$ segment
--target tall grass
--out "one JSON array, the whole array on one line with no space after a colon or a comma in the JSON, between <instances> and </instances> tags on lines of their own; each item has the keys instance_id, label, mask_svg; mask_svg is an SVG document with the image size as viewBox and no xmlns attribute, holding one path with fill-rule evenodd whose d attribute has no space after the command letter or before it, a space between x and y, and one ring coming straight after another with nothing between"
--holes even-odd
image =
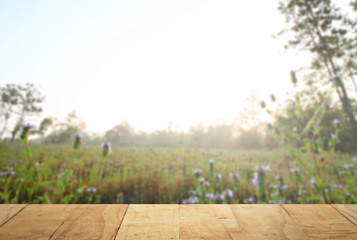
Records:
<instances>
[{"instance_id":1,"label":"tall grass","mask_svg":"<svg viewBox=\"0 0 357 240\"><path fill-rule=\"evenodd\" d=\"M329 155L330 161L318 161L319 178L315 178L314 158L308 153L299 153L299 158L306 165L299 165L297 159L293 158L284 151L232 151L156 148L122 148L113 146L112 152L103 157L103 149L99 146L82 146L76 149L63 145L24 145L23 143L13 144L4 141L0 145L0 203L357 203L357 179L355 171L357 160L352 155L333 153ZM317 152L315 158L322 159ZM329 182L324 185L319 181Z\"/></svg>"}]
</instances>

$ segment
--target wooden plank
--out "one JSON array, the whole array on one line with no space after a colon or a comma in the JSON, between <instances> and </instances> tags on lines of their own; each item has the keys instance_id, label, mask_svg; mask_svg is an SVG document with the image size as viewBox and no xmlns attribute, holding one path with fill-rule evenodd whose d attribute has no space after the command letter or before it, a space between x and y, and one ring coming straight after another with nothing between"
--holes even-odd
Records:
<instances>
[{"instance_id":1,"label":"wooden plank","mask_svg":"<svg viewBox=\"0 0 357 240\"><path fill-rule=\"evenodd\" d=\"M179 232L178 209L179 208L177 204L173 204L171 205L131 205L129 206L124 219L117 235L116 240L145 239L153 239L158 240L162 239L166 240L171 239L179 239Z\"/></svg>"},{"instance_id":2,"label":"wooden plank","mask_svg":"<svg viewBox=\"0 0 357 240\"><path fill-rule=\"evenodd\" d=\"M118 231L123 218L128 206L127 204L119 205L93 205L83 204L81 205L77 205L70 215L59 228L51 238L52 239L60 240L61 239L87 240L94 239L114 239Z\"/></svg>"},{"instance_id":3,"label":"wooden plank","mask_svg":"<svg viewBox=\"0 0 357 240\"><path fill-rule=\"evenodd\" d=\"M336 204L332 205L334 207L343 215L347 218L357 226L357 205L355 204Z\"/></svg>"},{"instance_id":4,"label":"wooden plank","mask_svg":"<svg viewBox=\"0 0 357 240\"><path fill-rule=\"evenodd\" d=\"M50 238L51 236L71 213L76 206L74 205L41 205L38 204L34 205L30 205L25 208L19 213L3 225L0 229L0 239L8 240L31 239L46 240Z\"/></svg>"},{"instance_id":5,"label":"wooden plank","mask_svg":"<svg viewBox=\"0 0 357 240\"><path fill-rule=\"evenodd\" d=\"M357 227L353 224L335 209L329 205L316 205L310 204L306 205L290 204L284 204L283 207L294 220L302 226L305 232L312 240L317 239L357 239Z\"/></svg>"},{"instance_id":6,"label":"wooden plank","mask_svg":"<svg viewBox=\"0 0 357 240\"><path fill-rule=\"evenodd\" d=\"M221 204L223 205L180 205L180 209L179 213L180 217L180 236L182 240L205 239L215 240L220 239L220 240L229 239L243 239L243 235L240 230L231 210L229 205Z\"/></svg>"},{"instance_id":7,"label":"wooden plank","mask_svg":"<svg viewBox=\"0 0 357 240\"><path fill-rule=\"evenodd\" d=\"M244 236L244 239L261 239L274 240L278 239L295 240L307 240L309 239L302 229L286 212L280 205L272 205L261 204L257 205L231 205L231 208L234 215Z\"/></svg>"},{"instance_id":8,"label":"wooden plank","mask_svg":"<svg viewBox=\"0 0 357 240\"><path fill-rule=\"evenodd\" d=\"M0 226L1 226L7 221L20 211L25 207L28 206L25 204L1 204L0 207Z\"/></svg>"}]
</instances>

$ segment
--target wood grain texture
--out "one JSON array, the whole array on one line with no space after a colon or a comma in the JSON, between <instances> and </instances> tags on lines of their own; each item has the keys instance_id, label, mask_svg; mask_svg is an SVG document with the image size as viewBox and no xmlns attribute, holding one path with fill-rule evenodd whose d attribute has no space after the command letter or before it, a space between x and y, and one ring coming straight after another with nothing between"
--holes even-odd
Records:
<instances>
[{"instance_id":1,"label":"wood grain texture","mask_svg":"<svg viewBox=\"0 0 357 240\"><path fill-rule=\"evenodd\" d=\"M258 205L231 205L232 211L239 225L241 232L243 233L244 239L250 240L251 239L260 239L275 240L279 239L286 240L307 240L309 239L303 231L301 226L296 223L286 212L280 205L272 205L260 204Z\"/></svg>"},{"instance_id":2,"label":"wood grain texture","mask_svg":"<svg viewBox=\"0 0 357 240\"><path fill-rule=\"evenodd\" d=\"M205 239L215 240L218 239L222 240L227 239L243 239L243 236L230 208L230 205L180 205L180 209L179 213L180 217L180 235L182 240Z\"/></svg>"},{"instance_id":3,"label":"wood grain texture","mask_svg":"<svg viewBox=\"0 0 357 240\"><path fill-rule=\"evenodd\" d=\"M334 204L333 207L334 207L342 214L357 226L357 204Z\"/></svg>"},{"instance_id":4,"label":"wood grain texture","mask_svg":"<svg viewBox=\"0 0 357 240\"><path fill-rule=\"evenodd\" d=\"M312 240L316 239L342 239L357 240L357 227L330 205L317 205L309 204L305 205L291 204L284 204L283 207L294 220L302 226L305 232Z\"/></svg>"},{"instance_id":5,"label":"wood grain texture","mask_svg":"<svg viewBox=\"0 0 357 240\"><path fill-rule=\"evenodd\" d=\"M65 240L91 240L97 239L110 240L114 239L118 231L123 218L128 206L129 205L89 205L83 204L81 205L76 205L76 207L66 219L65 219L63 224L62 224L51 238L52 239Z\"/></svg>"},{"instance_id":6,"label":"wood grain texture","mask_svg":"<svg viewBox=\"0 0 357 240\"><path fill-rule=\"evenodd\" d=\"M116 238L116 240L145 239L165 240L174 239L179 239L179 229L178 212L179 206L175 204L171 205L131 205L129 206Z\"/></svg>"},{"instance_id":7,"label":"wood grain texture","mask_svg":"<svg viewBox=\"0 0 357 240\"><path fill-rule=\"evenodd\" d=\"M0 228L0 240L12 240L29 239L48 240L51 236L76 207L75 205L39 205L30 205L28 206L15 216L12 218Z\"/></svg>"},{"instance_id":8,"label":"wood grain texture","mask_svg":"<svg viewBox=\"0 0 357 240\"><path fill-rule=\"evenodd\" d=\"M28 205L24 204L7 204L5 205L0 205L0 226L1 226L12 217L20 211L25 207Z\"/></svg>"}]
</instances>

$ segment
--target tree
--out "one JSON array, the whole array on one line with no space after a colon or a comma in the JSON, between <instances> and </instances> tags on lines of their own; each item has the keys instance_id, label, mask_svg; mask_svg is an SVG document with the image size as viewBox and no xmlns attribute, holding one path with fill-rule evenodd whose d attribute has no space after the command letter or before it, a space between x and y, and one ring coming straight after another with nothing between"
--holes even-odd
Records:
<instances>
[{"instance_id":1,"label":"tree","mask_svg":"<svg viewBox=\"0 0 357 240\"><path fill-rule=\"evenodd\" d=\"M1 105L0 114L2 125L0 133L0 140L6 131L8 122L14 112L14 108L18 103L17 91L15 89L15 85L11 84L7 84L5 87L1 87L0 89L1 101Z\"/></svg>"},{"instance_id":2,"label":"tree","mask_svg":"<svg viewBox=\"0 0 357 240\"><path fill-rule=\"evenodd\" d=\"M132 138L134 135L134 130L127 121L124 121L120 124L115 126L111 129L106 132L105 135L105 139L106 139L111 142L117 144L127 146L132 144Z\"/></svg>"},{"instance_id":3,"label":"tree","mask_svg":"<svg viewBox=\"0 0 357 240\"><path fill-rule=\"evenodd\" d=\"M357 54L357 45L356 30L357 22L342 15L340 9L331 3L331 0L289 0L279 4L279 11L286 16L287 22L291 24L290 30L294 33L293 39L289 41L289 46L294 47L300 46L303 49L311 52L313 57L311 67L322 74L330 85L331 83L336 91L344 111L348 118L355 141L357 144L357 124L352 107L346 86L348 77L354 82L353 78L357 73L357 64L356 60Z\"/></svg>"},{"instance_id":4,"label":"tree","mask_svg":"<svg viewBox=\"0 0 357 240\"><path fill-rule=\"evenodd\" d=\"M45 99L32 83L26 83L25 85L7 84L1 90L1 111L4 121L0 137L2 137L3 133L6 131L7 127L8 120L12 117L16 118L14 127L11 133L11 139L13 142L17 134L21 129L21 127L25 122L26 119L31 116L35 116L42 112L41 104Z\"/></svg>"},{"instance_id":5,"label":"tree","mask_svg":"<svg viewBox=\"0 0 357 240\"><path fill-rule=\"evenodd\" d=\"M69 113L68 114L65 122L62 122L57 120L52 129L53 129L51 133L46 137L45 142L48 143L71 143L77 133L82 133L83 136L87 137L84 132L86 128L86 124L83 120L82 121L78 115L77 117L76 110L75 112L74 110ZM47 124L47 123L43 121L42 123Z\"/></svg>"}]
</instances>

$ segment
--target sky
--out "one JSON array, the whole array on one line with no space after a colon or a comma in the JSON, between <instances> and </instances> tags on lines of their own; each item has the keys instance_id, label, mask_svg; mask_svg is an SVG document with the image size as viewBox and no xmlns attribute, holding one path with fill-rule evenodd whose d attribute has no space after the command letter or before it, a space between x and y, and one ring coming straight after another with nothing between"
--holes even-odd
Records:
<instances>
[{"instance_id":1,"label":"sky","mask_svg":"<svg viewBox=\"0 0 357 240\"><path fill-rule=\"evenodd\" d=\"M138 131L153 131L167 128L169 122L173 122L176 130L183 131L200 122L211 124L218 120L230 123L244 107L244 100L253 93L260 99L267 99L272 92L279 97L292 89L289 72L293 69L308 65L310 61L306 54L284 50L286 37L275 39L271 37L285 27L285 18L277 11L278 1L248 1L176 0L71 1L67 0L43 1L0 0L0 86L10 83L22 84L27 82L34 83L42 94L46 96L42 117L55 116L62 119L73 110L77 110L77 115L85 121L89 132L103 132L126 120Z\"/></svg>"}]
</instances>

